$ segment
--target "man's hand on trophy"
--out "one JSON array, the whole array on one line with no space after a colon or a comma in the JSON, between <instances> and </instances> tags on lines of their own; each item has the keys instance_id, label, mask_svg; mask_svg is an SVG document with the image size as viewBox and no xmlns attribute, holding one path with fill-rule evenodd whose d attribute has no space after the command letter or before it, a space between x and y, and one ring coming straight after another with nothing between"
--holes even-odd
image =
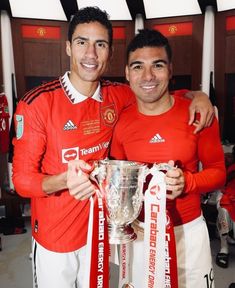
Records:
<instances>
[{"instance_id":1,"label":"man's hand on trophy","mask_svg":"<svg viewBox=\"0 0 235 288\"><path fill-rule=\"evenodd\" d=\"M170 160L172 161L167 162L172 166L172 169L169 169L166 173L165 179L167 192L166 196L168 200L169 199L172 200L181 195L184 189L185 183L184 175L182 170L180 168L174 167L174 161Z\"/></svg>"},{"instance_id":2,"label":"man's hand on trophy","mask_svg":"<svg viewBox=\"0 0 235 288\"><path fill-rule=\"evenodd\" d=\"M92 171L93 167L87 163L82 160L73 160L68 162L67 179L67 187L71 196L78 200L83 200L87 199L95 193L95 188L94 186L91 182L89 178L89 173Z\"/></svg>"}]
</instances>

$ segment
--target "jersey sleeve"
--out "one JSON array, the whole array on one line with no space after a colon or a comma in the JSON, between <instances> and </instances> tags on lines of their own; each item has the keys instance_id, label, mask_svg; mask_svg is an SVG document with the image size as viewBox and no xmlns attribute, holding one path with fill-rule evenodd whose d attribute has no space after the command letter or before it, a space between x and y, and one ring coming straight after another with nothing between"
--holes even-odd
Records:
<instances>
[{"instance_id":1,"label":"jersey sleeve","mask_svg":"<svg viewBox=\"0 0 235 288\"><path fill-rule=\"evenodd\" d=\"M192 173L189 171L184 171L186 187L185 188L185 192L196 193L204 193L212 191L223 187L225 183L226 179L226 171L224 158L224 154L220 140L218 120L215 118L211 126L201 131L198 140L198 148L197 152L198 154L198 158L202 164L202 169L196 173Z\"/></svg>"},{"instance_id":2,"label":"jersey sleeve","mask_svg":"<svg viewBox=\"0 0 235 288\"><path fill-rule=\"evenodd\" d=\"M118 107L121 111L127 108L131 105L136 102L136 100L135 96L133 92L127 84L123 84L117 87L116 85L115 93L118 93L117 97L115 97L115 101L118 106Z\"/></svg>"},{"instance_id":3,"label":"jersey sleeve","mask_svg":"<svg viewBox=\"0 0 235 288\"><path fill-rule=\"evenodd\" d=\"M42 191L42 181L45 176L40 169L41 165L41 160L46 148L46 142L45 125L39 116L35 107L34 103L30 105L27 104L21 100L18 105L14 118L16 130L16 136L13 140L14 149L13 164L13 182L17 193L24 197L42 197L47 195Z\"/></svg>"}]
</instances>

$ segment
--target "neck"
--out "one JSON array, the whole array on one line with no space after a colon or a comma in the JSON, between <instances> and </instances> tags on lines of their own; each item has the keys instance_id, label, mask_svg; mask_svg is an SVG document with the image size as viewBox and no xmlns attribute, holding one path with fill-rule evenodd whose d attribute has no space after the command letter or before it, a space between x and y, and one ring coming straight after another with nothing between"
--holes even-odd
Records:
<instances>
[{"instance_id":1,"label":"neck","mask_svg":"<svg viewBox=\"0 0 235 288\"><path fill-rule=\"evenodd\" d=\"M141 102L141 101L137 99L137 103L139 112L145 115L160 115L166 112L171 109L171 108L174 104L174 98L173 96L169 94L167 97L164 97L154 102L150 103Z\"/></svg>"},{"instance_id":2,"label":"neck","mask_svg":"<svg viewBox=\"0 0 235 288\"><path fill-rule=\"evenodd\" d=\"M69 76L69 78L72 84L77 91L83 95L87 97L92 97L96 90L99 84L99 81L83 81L79 78L75 76L77 75L73 73L70 73Z\"/></svg>"}]
</instances>

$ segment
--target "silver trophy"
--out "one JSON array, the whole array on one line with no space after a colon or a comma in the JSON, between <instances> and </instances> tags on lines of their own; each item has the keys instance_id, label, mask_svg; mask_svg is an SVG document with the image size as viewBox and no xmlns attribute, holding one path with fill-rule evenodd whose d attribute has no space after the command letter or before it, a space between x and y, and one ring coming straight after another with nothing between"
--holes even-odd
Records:
<instances>
[{"instance_id":1,"label":"silver trophy","mask_svg":"<svg viewBox=\"0 0 235 288\"><path fill-rule=\"evenodd\" d=\"M103 196L105 205L107 209L108 226L109 236L109 244L122 244L130 242L136 239L136 235L130 224L137 218L141 210L143 201L143 186L145 178L146 165L135 162L118 160L101 160L96 163L96 167L92 173L91 178L96 181Z\"/></svg>"}]
</instances>

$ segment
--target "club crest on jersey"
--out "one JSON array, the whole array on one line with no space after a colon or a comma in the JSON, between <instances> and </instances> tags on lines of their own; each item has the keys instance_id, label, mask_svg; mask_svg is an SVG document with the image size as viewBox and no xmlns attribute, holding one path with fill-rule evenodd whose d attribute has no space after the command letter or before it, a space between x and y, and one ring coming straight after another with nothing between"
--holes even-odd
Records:
<instances>
[{"instance_id":1,"label":"club crest on jersey","mask_svg":"<svg viewBox=\"0 0 235 288\"><path fill-rule=\"evenodd\" d=\"M117 118L116 112L115 109L114 104L111 104L111 105L104 107L103 106L101 110L102 118L103 120L105 125L110 126L111 126L116 122Z\"/></svg>"},{"instance_id":2,"label":"club crest on jersey","mask_svg":"<svg viewBox=\"0 0 235 288\"><path fill-rule=\"evenodd\" d=\"M62 163L67 163L72 160L78 160L79 158L79 149L78 147L74 147L72 148L62 149Z\"/></svg>"},{"instance_id":3,"label":"club crest on jersey","mask_svg":"<svg viewBox=\"0 0 235 288\"><path fill-rule=\"evenodd\" d=\"M23 115L16 115L16 138L19 139L23 136L24 126L24 119Z\"/></svg>"}]
</instances>

